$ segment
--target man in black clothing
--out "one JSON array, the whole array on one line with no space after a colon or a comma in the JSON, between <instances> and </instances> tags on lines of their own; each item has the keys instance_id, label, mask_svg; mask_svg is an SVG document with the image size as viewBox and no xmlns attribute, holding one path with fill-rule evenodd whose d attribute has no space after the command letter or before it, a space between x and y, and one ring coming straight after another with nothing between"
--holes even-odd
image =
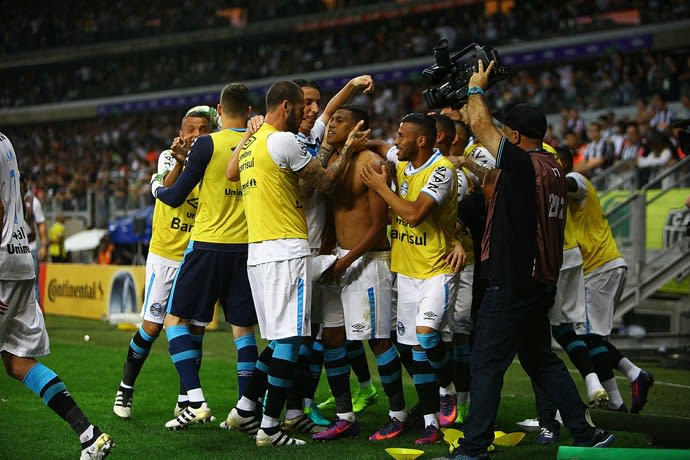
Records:
<instances>
[{"instance_id":1,"label":"man in black clothing","mask_svg":"<svg viewBox=\"0 0 690 460\"><path fill-rule=\"evenodd\" d=\"M504 124L500 131L495 127L483 97L494 62L485 70L481 59L469 82L468 112L472 131L479 140L496 158L497 175L490 198L481 254L481 277L488 280L488 287L477 315L471 363L472 397L461 444L448 458L466 460L487 458L487 449L493 441L493 426L498 409L504 374L516 354L530 377L546 391L561 411L563 418L577 445L599 447L610 444L615 436L586 422L586 407L578 395L577 389L563 362L552 352L550 330L547 314L554 301L556 283L561 262L567 198L563 171L551 155L541 149L547 124L542 110L527 104L519 104L496 118Z\"/></svg>"}]
</instances>

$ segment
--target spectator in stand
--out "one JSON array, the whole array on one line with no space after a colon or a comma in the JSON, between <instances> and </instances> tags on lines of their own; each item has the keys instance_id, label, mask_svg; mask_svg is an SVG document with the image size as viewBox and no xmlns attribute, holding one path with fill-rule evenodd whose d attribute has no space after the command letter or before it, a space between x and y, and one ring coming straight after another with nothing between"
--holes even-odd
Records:
<instances>
[{"instance_id":1,"label":"spectator in stand","mask_svg":"<svg viewBox=\"0 0 690 460\"><path fill-rule=\"evenodd\" d=\"M122 253L112 241L108 233L105 233L101 239L97 248L96 259L97 263L103 265L116 265L123 264L123 260Z\"/></svg>"},{"instance_id":2,"label":"spectator in stand","mask_svg":"<svg viewBox=\"0 0 690 460\"><path fill-rule=\"evenodd\" d=\"M641 187L652 181L662 174L667 167L671 164L674 157L672 151L673 147L668 136L658 131L653 130L648 133L647 139L649 144L649 151L643 157L638 157L639 179L639 186ZM668 187L669 181L665 181L662 185L664 189Z\"/></svg>"},{"instance_id":3,"label":"spectator in stand","mask_svg":"<svg viewBox=\"0 0 690 460\"><path fill-rule=\"evenodd\" d=\"M654 115L650 121L649 126L660 132L668 134L670 133L670 126L675 119L675 113L667 107L666 101L661 93L656 93L653 97L651 103L654 110Z\"/></svg>"},{"instance_id":4,"label":"spectator in stand","mask_svg":"<svg viewBox=\"0 0 690 460\"><path fill-rule=\"evenodd\" d=\"M638 98L635 104L637 108L637 112L634 117L634 121L638 124L641 134L646 133L646 129L651 121L655 114L654 109L652 109L644 98Z\"/></svg>"},{"instance_id":5,"label":"spectator in stand","mask_svg":"<svg viewBox=\"0 0 690 460\"><path fill-rule=\"evenodd\" d=\"M629 160L633 160L637 161L640 158L646 156L649 150L648 146L644 138L642 137L638 123L633 121L628 123L626 129L624 142L617 154L617 159L625 161Z\"/></svg>"},{"instance_id":6,"label":"spectator in stand","mask_svg":"<svg viewBox=\"0 0 690 460\"><path fill-rule=\"evenodd\" d=\"M574 107L569 109L568 118L566 125L566 129L574 132L578 135L580 139L585 139L585 121L580 117L578 109Z\"/></svg>"},{"instance_id":7,"label":"spectator in stand","mask_svg":"<svg viewBox=\"0 0 690 460\"><path fill-rule=\"evenodd\" d=\"M590 141L585 147L583 153L585 158L580 162L575 170L590 177L597 174L607 167L613 164L615 157L615 153L613 144L602 137L600 124L597 122L592 122L588 125L587 134Z\"/></svg>"}]
</instances>

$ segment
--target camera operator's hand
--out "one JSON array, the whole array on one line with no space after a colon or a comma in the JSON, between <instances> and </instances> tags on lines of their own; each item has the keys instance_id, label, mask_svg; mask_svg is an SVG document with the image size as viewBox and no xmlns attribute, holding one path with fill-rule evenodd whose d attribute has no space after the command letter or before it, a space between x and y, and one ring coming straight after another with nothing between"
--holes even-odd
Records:
<instances>
[{"instance_id":1,"label":"camera operator's hand","mask_svg":"<svg viewBox=\"0 0 690 460\"><path fill-rule=\"evenodd\" d=\"M477 72L474 72L470 78L468 85L469 88L475 87L479 87L483 90L487 89L489 85L489 77L495 65L495 61L492 60L485 71L484 66L482 59L478 59L477 68Z\"/></svg>"}]
</instances>

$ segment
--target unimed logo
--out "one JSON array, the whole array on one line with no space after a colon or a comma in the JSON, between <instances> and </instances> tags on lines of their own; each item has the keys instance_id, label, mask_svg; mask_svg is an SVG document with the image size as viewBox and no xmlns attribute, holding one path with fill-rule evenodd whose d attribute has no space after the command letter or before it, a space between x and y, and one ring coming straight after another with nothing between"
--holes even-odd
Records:
<instances>
[{"instance_id":1,"label":"unimed logo","mask_svg":"<svg viewBox=\"0 0 690 460\"><path fill-rule=\"evenodd\" d=\"M104 298L104 291L102 287L101 282L81 283L74 284L69 281L59 281L53 277L49 282L48 289L48 296L51 301L55 301L58 297L62 297L84 299L93 299L95 300Z\"/></svg>"}]
</instances>

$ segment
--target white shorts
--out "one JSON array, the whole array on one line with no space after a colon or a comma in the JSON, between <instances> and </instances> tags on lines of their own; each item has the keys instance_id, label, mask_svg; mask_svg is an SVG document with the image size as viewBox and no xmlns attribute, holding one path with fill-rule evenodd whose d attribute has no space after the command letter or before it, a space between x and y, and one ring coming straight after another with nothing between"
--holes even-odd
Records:
<instances>
[{"instance_id":1,"label":"white shorts","mask_svg":"<svg viewBox=\"0 0 690 460\"><path fill-rule=\"evenodd\" d=\"M8 309L4 314L0 314L0 351L5 351L19 357L27 358L44 356L50 354L49 340L46 330L43 315L37 302L34 292L35 279L28 280L0 280L0 300L8 305Z\"/></svg>"},{"instance_id":2,"label":"white shorts","mask_svg":"<svg viewBox=\"0 0 690 460\"><path fill-rule=\"evenodd\" d=\"M442 330L442 337L444 341L448 342L452 341L453 334L459 334L470 335L472 328L471 318L472 294L472 290L474 278L474 264L465 266L459 274L457 286L457 292L452 315L449 315L448 320Z\"/></svg>"},{"instance_id":3,"label":"white shorts","mask_svg":"<svg viewBox=\"0 0 690 460\"><path fill-rule=\"evenodd\" d=\"M288 260L268 262L247 267L249 280L254 301L261 337L268 340L282 339L300 336L305 337L311 335L311 304L312 282L310 256L306 256Z\"/></svg>"},{"instance_id":4,"label":"white shorts","mask_svg":"<svg viewBox=\"0 0 690 460\"><path fill-rule=\"evenodd\" d=\"M163 324L166 314L166 310L169 297L174 280L180 265L180 261L175 261L149 252L146 261L145 295L141 313L142 319L146 321L159 324Z\"/></svg>"},{"instance_id":5,"label":"white shorts","mask_svg":"<svg viewBox=\"0 0 690 460\"><path fill-rule=\"evenodd\" d=\"M175 278L181 262L159 256L149 252L146 261L145 295L141 313L141 318L146 321L162 325L166 315L168 301ZM199 326L207 326L208 323L191 320L190 323Z\"/></svg>"},{"instance_id":6,"label":"white shorts","mask_svg":"<svg viewBox=\"0 0 690 460\"><path fill-rule=\"evenodd\" d=\"M416 279L398 274L397 330L398 342L409 345L418 345L416 330L417 326L429 327L440 332L444 324L448 319L449 308L455 303L457 284L457 274L441 274L428 279Z\"/></svg>"},{"instance_id":7,"label":"white shorts","mask_svg":"<svg viewBox=\"0 0 690 460\"><path fill-rule=\"evenodd\" d=\"M583 262L581 253L578 247L573 249L564 251L564 255L563 264L560 270L554 304L549 311L549 318L550 324L556 326L563 323L581 324L585 322L585 292L584 275L582 270Z\"/></svg>"},{"instance_id":8,"label":"white shorts","mask_svg":"<svg viewBox=\"0 0 690 460\"><path fill-rule=\"evenodd\" d=\"M627 267L617 267L612 269L596 273L592 273L584 277L585 287L585 322L582 328L576 328L577 334L595 334L603 336L610 335L613 325L613 316L614 310L620 298L625 283L627 272Z\"/></svg>"},{"instance_id":9,"label":"white shorts","mask_svg":"<svg viewBox=\"0 0 690 460\"><path fill-rule=\"evenodd\" d=\"M366 340L380 338L390 338L391 328L391 310L392 276L390 270L390 251L370 251L355 261L343 274L341 285L336 287L326 286L324 290L323 315L323 327L339 327L344 326L348 340ZM338 248L338 257L343 257L349 251Z\"/></svg>"}]
</instances>

